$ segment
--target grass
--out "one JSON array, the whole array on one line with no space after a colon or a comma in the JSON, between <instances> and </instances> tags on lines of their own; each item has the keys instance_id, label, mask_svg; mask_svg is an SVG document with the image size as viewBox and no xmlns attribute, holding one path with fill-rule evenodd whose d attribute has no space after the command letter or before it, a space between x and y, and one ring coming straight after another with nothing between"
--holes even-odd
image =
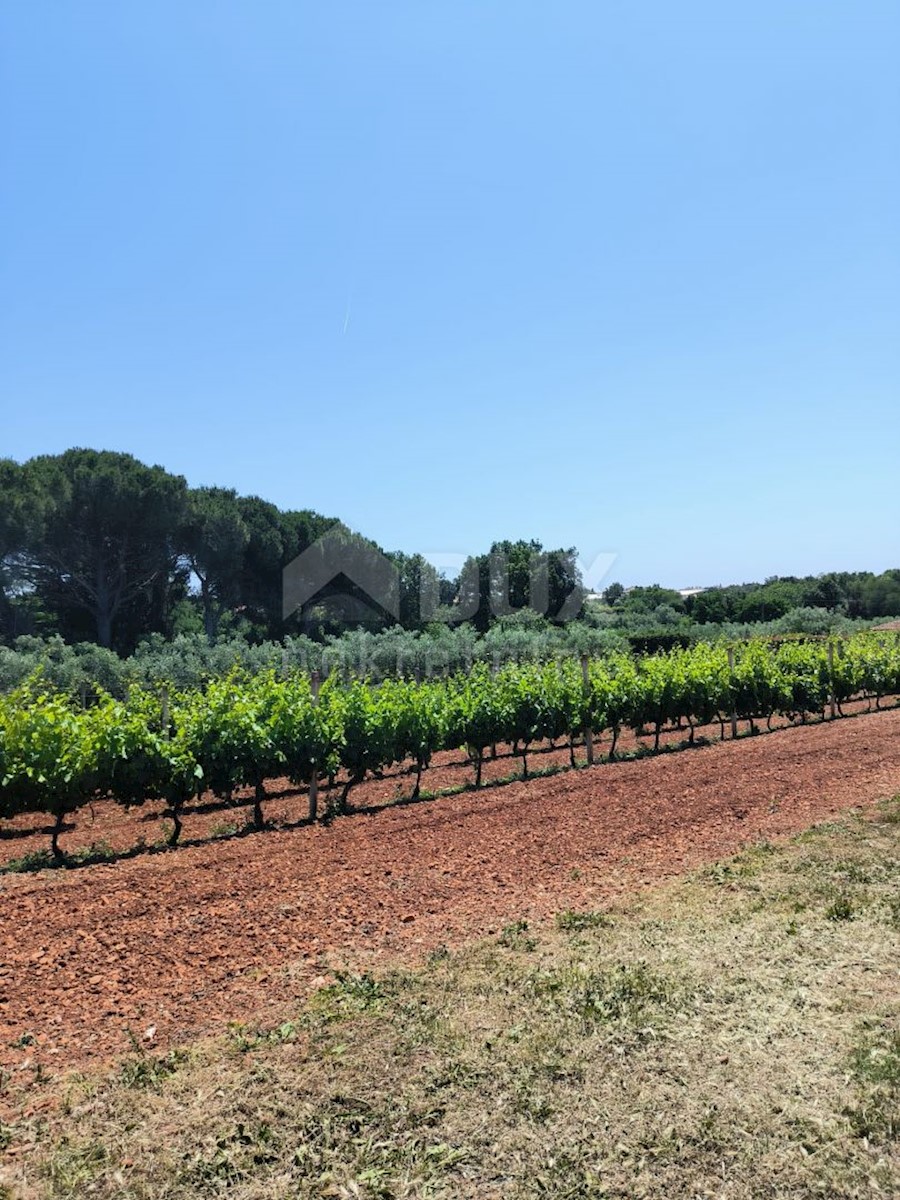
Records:
<instances>
[{"instance_id":1,"label":"grass","mask_svg":"<svg viewBox=\"0 0 900 1200\"><path fill-rule=\"evenodd\" d=\"M586 1200L665 1197L669 1200L891 1196L900 1194L900 1020L897 1003L897 965L900 960L900 800L867 815L821 826L779 849L763 843L687 879L602 912L561 912L552 928L516 921L490 940L462 949L439 947L415 969L362 974L347 967L276 1024L232 1026L226 1035L172 1051L137 1051L111 1072L58 1078L28 1088L17 1071L6 1082L0 1100L13 1115L0 1130L14 1155L0 1171L0 1197L152 1200L234 1196L242 1200L434 1198ZM36 1102L51 1093L57 1107Z\"/></svg>"},{"instance_id":2,"label":"grass","mask_svg":"<svg viewBox=\"0 0 900 1200\"><path fill-rule=\"evenodd\" d=\"M882 1025L873 1030L865 1027L851 1056L850 1065L854 1078L860 1086L861 1095L857 1102L848 1106L846 1113L855 1135L875 1144L900 1139L900 1032Z\"/></svg>"},{"instance_id":3,"label":"grass","mask_svg":"<svg viewBox=\"0 0 900 1200\"><path fill-rule=\"evenodd\" d=\"M612 921L609 915L601 911L583 911L565 910L556 916L556 926L558 930L569 932L575 932L612 926Z\"/></svg>"},{"instance_id":4,"label":"grass","mask_svg":"<svg viewBox=\"0 0 900 1200\"><path fill-rule=\"evenodd\" d=\"M499 945L507 949L522 952L529 953L535 950L538 944L537 939L529 933L529 923L525 920L520 920L504 926L497 940Z\"/></svg>"}]
</instances>

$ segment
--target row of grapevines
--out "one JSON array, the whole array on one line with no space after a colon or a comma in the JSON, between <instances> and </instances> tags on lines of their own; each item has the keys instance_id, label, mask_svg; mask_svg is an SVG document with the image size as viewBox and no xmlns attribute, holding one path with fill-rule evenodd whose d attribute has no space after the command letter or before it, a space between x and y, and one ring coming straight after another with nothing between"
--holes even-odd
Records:
<instances>
[{"instance_id":1,"label":"row of grapevines","mask_svg":"<svg viewBox=\"0 0 900 1200\"><path fill-rule=\"evenodd\" d=\"M511 746L528 775L528 754L535 743L567 741L573 765L575 745L587 729L612 735L609 756L614 758L620 729L651 730L658 749L662 729L687 725L691 742L697 726L732 720L769 720L777 714L800 719L861 695L876 699L900 693L900 639L861 634L842 642L745 643L731 649L712 643L637 660L623 653L592 662L585 674L579 662L509 665L496 672L479 663L466 675L420 683L392 679L377 685L326 679L319 690L305 675L280 678L273 672L249 676L236 673L211 682L204 690L168 691L135 687L123 701L102 693L87 709L66 695L48 690L37 676L0 701L0 818L41 811L53 817L52 852L59 856L58 837L67 813L94 797L109 797L126 806L162 799L168 807L174 845L181 833L183 808L196 793L208 789L228 801L239 787L252 789L254 826L263 827L266 780L285 776L296 785L311 787L310 820L317 818L316 796L319 779L341 780L335 809L345 812L352 787L396 764L413 763L416 797L425 771L436 751L465 748L480 787L485 756L498 742Z\"/></svg>"}]
</instances>

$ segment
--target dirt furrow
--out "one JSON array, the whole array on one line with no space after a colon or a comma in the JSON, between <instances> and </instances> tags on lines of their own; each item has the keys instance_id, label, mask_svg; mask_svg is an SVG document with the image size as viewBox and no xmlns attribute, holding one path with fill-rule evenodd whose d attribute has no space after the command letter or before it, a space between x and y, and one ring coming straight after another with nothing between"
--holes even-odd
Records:
<instances>
[{"instance_id":1,"label":"dirt furrow","mask_svg":"<svg viewBox=\"0 0 900 1200\"><path fill-rule=\"evenodd\" d=\"M900 711L895 710L677 753L598 767L341 819L332 824L227 840L80 869L4 877L0 884L0 1063L42 1062L62 1066L121 1052L152 1026L154 1047L266 1010L288 1007L326 967L348 957L357 963L413 956L435 945L484 934L515 918L539 920L567 907L597 906L618 895L731 853L755 839L790 834L837 813L900 792Z\"/></svg>"}]
</instances>

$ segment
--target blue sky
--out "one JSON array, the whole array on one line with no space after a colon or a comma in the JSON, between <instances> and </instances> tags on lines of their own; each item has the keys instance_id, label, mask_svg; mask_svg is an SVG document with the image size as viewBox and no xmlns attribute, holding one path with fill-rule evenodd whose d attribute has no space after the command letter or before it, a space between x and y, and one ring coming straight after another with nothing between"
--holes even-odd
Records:
<instances>
[{"instance_id":1,"label":"blue sky","mask_svg":"<svg viewBox=\"0 0 900 1200\"><path fill-rule=\"evenodd\" d=\"M641 3L436 0L112 2L29 0L0 9L0 186L2 190L1 453L20 459L77 445L124 450L185 475L191 485L220 484L339 516L388 548L448 554L483 551L496 537L537 537L549 546L577 545L586 564L603 551L618 555L608 579L679 586L900 564L898 465L900 430L900 3L868 2Z\"/></svg>"}]
</instances>

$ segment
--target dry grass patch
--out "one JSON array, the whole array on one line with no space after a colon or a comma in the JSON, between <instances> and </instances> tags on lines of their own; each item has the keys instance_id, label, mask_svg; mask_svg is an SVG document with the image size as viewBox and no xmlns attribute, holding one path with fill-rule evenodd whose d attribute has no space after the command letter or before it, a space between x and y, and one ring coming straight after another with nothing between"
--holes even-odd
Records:
<instances>
[{"instance_id":1,"label":"dry grass patch","mask_svg":"<svg viewBox=\"0 0 900 1200\"><path fill-rule=\"evenodd\" d=\"M511 924L493 942L434 954L417 969L378 976L341 971L288 1020L273 1028L233 1027L228 1037L161 1054L136 1053L112 1076L76 1076L31 1086L14 1121L0 1128L0 1150L15 1151L0 1175L9 1196L169 1200L224 1196L254 1200L283 1198L550 1197L559 1200L604 1197L726 1198L891 1196L900 1194L900 1023L900 803L809 832L782 849L764 845L608 913L562 913L552 930ZM57 1109L35 1109L37 1095L57 1098Z\"/></svg>"}]
</instances>

